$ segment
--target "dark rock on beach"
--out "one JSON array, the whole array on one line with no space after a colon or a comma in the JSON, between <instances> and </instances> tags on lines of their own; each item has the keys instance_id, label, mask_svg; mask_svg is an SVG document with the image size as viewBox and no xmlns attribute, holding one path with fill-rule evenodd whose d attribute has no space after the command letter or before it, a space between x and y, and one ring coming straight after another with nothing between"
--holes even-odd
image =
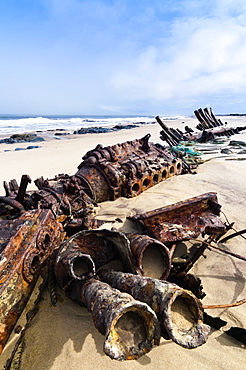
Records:
<instances>
[{"instance_id":1,"label":"dark rock on beach","mask_svg":"<svg viewBox=\"0 0 246 370\"><path fill-rule=\"evenodd\" d=\"M19 147L15 148L15 151L29 150L34 149L40 148L40 146L36 145L32 145L30 146L29 146L25 148Z\"/></svg>"},{"instance_id":2,"label":"dark rock on beach","mask_svg":"<svg viewBox=\"0 0 246 370\"><path fill-rule=\"evenodd\" d=\"M225 154L229 154L233 153L233 151L227 148L223 148L225 149L221 149L221 153Z\"/></svg>"},{"instance_id":3,"label":"dark rock on beach","mask_svg":"<svg viewBox=\"0 0 246 370\"><path fill-rule=\"evenodd\" d=\"M37 134L14 134L8 138L2 139L1 138L0 143L8 143L12 144L14 143L31 142L37 142L44 141L44 138L41 137L36 135Z\"/></svg>"},{"instance_id":4,"label":"dark rock on beach","mask_svg":"<svg viewBox=\"0 0 246 370\"><path fill-rule=\"evenodd\" d=\"M129 124L127 125L117 125L113 127L113 130L118 130L127 129L131 129L139 126L135 124Z\"/></svg>"},{"instance_id":5,"label":"dark rock on beach","mask_svg":"<svg viewBox=\"0 0 246 370\"><path fill-rule=\"evenodd\" d=\"M242 141L231 140L229 144L229 145L236 146L246 146L246 142Z\"/></svg>"},{"instance_id":6,"label":"dark rock on beach","mask_svg":"<svg viewBox=\"0 0 246 370\"><path fill-rule=\"evenodd\" d=\"M246 149L244 149L240 151L236 154L241 154L239 155L243 154L246 154Z\"/></svg>"},{"instance_id":7,"label":"dark rock on beach","mask_svg":"<svg viewBox=\"0 0 246 370\"><path fill-rule=\"evenodd\" d=\"M40 148L40 146L38 145L31 145L26 148L27 150Z\"/></svg>"},{"instance_id":8,"label":"dark rock on beach","mask_svg":"<svg viewBox=\"0 0 246 370\"><path fill-rule=\"evenodd\" d=\"M96 127L89 127L85 128L83 127L78 130L76 130L72 133L75 134L80 134L97 133L105 133L113 131L113 129L112 128Z\"/></svg>"},{"instance_id":9,"label":"dark rock on beach","mask_svg":"<svg viewBox=\"0 0 246 370\"><path fill-rule=\"evenodd\" d=\"M106 127L83 127L78 130L76 130L72 133L75 134L79 134L98 133L104 133L116 131L124 129L131 129L139 126L137 124L133 124L123 125L119 124L110 128Z\"/></svg>"}]
</instances>

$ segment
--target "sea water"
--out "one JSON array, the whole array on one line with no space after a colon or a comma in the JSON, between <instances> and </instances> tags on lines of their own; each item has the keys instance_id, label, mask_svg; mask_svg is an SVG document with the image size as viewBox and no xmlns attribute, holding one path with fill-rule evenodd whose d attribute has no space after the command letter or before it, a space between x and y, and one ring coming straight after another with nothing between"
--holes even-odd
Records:
<instances>
[{"instance_id":1,"label":"sea water","mask_svg":"<svg viewBox=\"0 0 246 370\"><path fill-rule=\"evenodd\" d=\"M25 115L0 115L0 137L9 136L13 134L52 130L67 130L72 131L77 130L83 127L85 128L90 127L106 127L110 128L116 125L141 124L148 124L156 122L154 116L94 116L90 115L86 116L85 115L77 116L49 115L45 116ZM174 119L181 118L183 117L165 117L165 119Z\"/></svg>"}]
</instances>

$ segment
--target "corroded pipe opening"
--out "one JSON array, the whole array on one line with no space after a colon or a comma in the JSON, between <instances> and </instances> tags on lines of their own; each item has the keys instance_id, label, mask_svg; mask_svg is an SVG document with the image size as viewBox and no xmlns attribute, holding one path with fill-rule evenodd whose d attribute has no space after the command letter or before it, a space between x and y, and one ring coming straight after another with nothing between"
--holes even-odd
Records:
<instances>
[{"instance_id":1,"label":"corroded pipe opening","mask_svg":"<svg viewBox=\"0 0 246 370\"><path fill-rule=\"evenodd\" d=\"M144 275L147 276L154 278L161 279L163 275L165 276L167 275L166 270L168 269L169 272L169 262L167 265L167 260L166 256L164 256L161 250L159 245L155 243L152 243L147 246L143 252L142 257L142 268L144 272Z\"/></svg>"},{"instance_id":2,"label":"corroded pipe opening","mask_svg":"<svg viewBox=\"0 0 246 370\"><path fill-rule=\"evenodd\" d=\"M88 276L91 277L95 275L95 266L93 262L93 261L89 255L77 252L79 253L73 257L69 262L70 273L73 278L77 280L85 280Z\"/></svg>"},{"instance_id":3,"label":"corroded pipe opening","mask_svg":"<svg viewBox=\"0 0 246 370\"><path fill-rule=\"evenodd\" d=\"M141 192L141 187L139 182L135 182L131 187L130 189L130 193L132 197L136 195L139 195Z\"/></svg>"},{"instance_id":4,"label":"corroded pipe opening","mask_svg":"<svg viewBox=\"0 0 246 370\"><path fill-rule=\"evenodd\" d=\"M164 169L162 172L162 179L166 179L167 177L167 170Z\"/></svg>"},{"instance_id":5,"label":"corroded pipe opening","mask_svg":"<svg viewBox=\"0 0 246 370\"><path fill-rule=\"evenodd\" d=\"M171 320L172 322L175 326L174 330L175 332L180 331L186 332L190 330L192 328L196 321L195 317L197 316L197 312L191 311L189 303L187 298L185 299L182 295L177 297L174 301L171 306Z\"/></svg>"},{"instance_id":6,"label":"corroded pipe opening","mask_svg":"<svg viewBox=\"0 0 246 370\"><path fill-rule=\"evenodd\" d=\"M155 185L159 183L161 181L160 177L158 173L155 173L153 176L153 185Z\"/></svg>"},{"instance_id":7,"label":"corroded pipe opening","mask_svg":"<svg viewBox=\"0 0 246 370\"><path fill-rule=\"evenodd\" d=\"M23 278L27 281L25 282L31 283L34 278L37 274L40 269L41 261L41 256L38 250L34 248L30 252L26 254L23 263L22 272L23 274Z\"/></svg>"},{"instance_id":8,"label":"corroded pipe opening","mask_svg":"<svg viewBox=\"0 0 246 370\"><path fill-rule=\"evenodd\" d=\"M74 242L68 243L66 240L61 247L57 256L54 270L55 270L56 279L60 287L69 295L73 285L75 281L84 282L96 275L96 269L95 264L93 260L90 255L85 253L81 252L79 246Z\"/></svg>"},{"instance_id":9,"label":"corroded pipe opening","mask_svg":"<svg viewBox=\"0 0 246 370\"><path fill-rule=\"evenodd\" d=\"M93 278L84 284L77 281L74 285L71 294L71 298L78 303L85 306L92 314L94 323L99 332L105 336L104 351L108 356L119 361L137 359L144 354L150 351L154 345L158 345L160 340L160 326L155 313L147 304L136 300L130 294L123 293L107 284Z\"/></svg>"},{"instance_id":10,"label":"corroded pipe opening","mask_svg":"<svg viewBox=\"0 0 246 370\"><path fill-rule=\"evenodd\" d=\"M150 312L147 305L143 306L141 302L133 301L123 307L123 311L113 321L108 334L105 339L104 348L105 353L112 358L120 361L137 359L144 354L149 352L152 348L154 344L159 344L158 340L153 341L153 337L156 336L155 332L156 328L153 324L153 311Z\"/></svg>"},{"instance_id":11,"label":"corroded pipe opening","mask_svg":"<svg viewBox=\"0 0 246 370\"><path fill-rule=\"evenodd\" d=\"M129 234L128 237L130 241L130 245L133 256L135 266L142 275L147 276L158 279L165 279L168 277L171 267L171 260L168 248L162 243L157 240L146 235L133 234Z\"/></svg>"},{"instance_id":12,"label":"corroded pipe opening","mask_svg":"<svg viewBox=\"0 0 246 370\"><path fill-rule=\"evenodd\" d=\"M171 166L169 169L169 174L170 176L174 175L174 166Z\"/></svg>"},{"instance_id":13,"label":"corroded pipe opening","mask_svg":"<svg viewBox=\"0 0 246 370\"><path fill-rule=\"evenodd\" d=\"M205 343L209 332L209 328L202 322L203 316L203 312L201 302L188 291L176 291L167 304L167 314L165 326L167 332L173 341L182 346L186 348L195 348Z\"/></svg>"}]
</instances>

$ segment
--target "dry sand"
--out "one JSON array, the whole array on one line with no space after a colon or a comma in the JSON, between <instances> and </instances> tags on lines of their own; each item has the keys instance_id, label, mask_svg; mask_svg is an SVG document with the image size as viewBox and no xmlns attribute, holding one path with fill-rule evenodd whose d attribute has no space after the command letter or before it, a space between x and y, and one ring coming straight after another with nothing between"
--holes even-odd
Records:
<instances>
[{"instance_id":1,"label":"dry sand","mask_svg":"<svg viewBox=\"0 0 246 370\"><path fill-rule=\"evenodd\" d=\"M207 343L198 348L190 350L184 349L170 340L162 339L160 345L136 361L119 362L111 359L103 353L103 336L95 329L90 312L72 302L59 292L59 301L56 307L52 306L46 290L39 310L26 333L26 346L22 357L21 370L106 369L195 369L234 370L246 368L246 347L223 332L233 326L246 328L246 305L224 309L206 310L211 316L219 316L228 323L226 327L216 330L211 330ZM245 199L246 179L246 161L226 160L227 158L235 158L237 154L225 155L218 153L216 158L199 166L195 175L189 174L170 178L143 193L138 197L131 199L120 198L114 202L106 202L100 205L99 215L102 219L113 220L107 227L113 226L125 231L134 231L135 226L125 217L144 212L211 191L217 192L219 202L222 206L222 210L237 230L245 229L246 219L245 215L246 203ZM16 178L19 182L22 174L29 174L33 180L40 176L51 177L60 173L74 174L83 154L92 149L99 143L106 145L142 137L151 132L151 140L155 142L159 141L159 125L143 125L139 128L109 133L71 136L57 140L53 139L39 144L41 148L22 151L14 151L15 147L29 146L25 144L0 144L1 165L0 182ZM191 271L201 278L206 296L203 300L203 304L225 304L246 298L245 280L246 262L240 260L216 251L206 251L206 258L200 258ZM236 253L246 255L246 241L241 237L236 237L226 243L226 248ZM221 117L221 121L243 126L246 125L246 117ZM184 124L180 121L168 121L169 126L182 128ZM246 141L246 131L242 134L234 135L231 139ZM2 367L8 355L10 344L0 358ZM184 123L194 127L198 122L193 119L187 119ZM124 220L123 224L113 221L118 217ZM32 183L28 189L36 188ZM3 149L12 150L5 153ZM0 194L5 195L2 188Z\"/></svg>"}]
</instances>

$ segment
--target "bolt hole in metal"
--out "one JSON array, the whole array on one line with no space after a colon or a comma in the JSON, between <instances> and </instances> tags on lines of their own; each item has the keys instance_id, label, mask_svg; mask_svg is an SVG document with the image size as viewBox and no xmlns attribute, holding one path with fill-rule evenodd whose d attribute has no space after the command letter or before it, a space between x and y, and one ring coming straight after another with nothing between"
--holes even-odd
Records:
<instances>
[{"instance_id":1,"label":"bolt hole in metal","mask_svg":"<svg viewBox=\"0 0 246 370\"><path fill-rule=\"evenodd\" d=\"M144 250L142 260L142 267L144 272L144 276L146 276L158 279L163 275L165 268L165 262L163 254L160 249L158 245L154 243L152 243Z\"/></svg>"},{"instance_id":2,"label":"bolt hole in metal","mask_svg":"<svg viewBox=\"0 0 246 370\"><path fill-rule=\"evenodd\" d=\"M50 246L51 240L50 236L47 232L47 234L45 234L43 242L44 248L46 249Z\"/></svg>"},{"instance_id":3,"label":"bolt hole in metal","mask_svg":"<svg viewBox=\"0 0 246 370\"><path fill-rule=\"evenodd\" d=\"M30 272L33 276L34 275L40 264L40 261L38 256L36 254L32 259L30 266Z\"/></svg>"},{"instance_id":4,"label":"bolt hole in metal","mask_svg":"<svg viewBox=\"0 0 246 370\"><path fill-rule=\"evenodd\" d=\"M137 183L135 183L132 187L132 191L134 192L138 192L140 187L139 188L139 184Z\"/></svg>"},{"instance_id":5,"label":"bolt hole in metal","mask_svg":"<svg viewBox=\"0 0 246 370\"><path fill-rule=\"evenodd\" d=\"M144 188L148 187L149 183L150 183L149 179L145 178L143 182L143 187L146 187Z\"/></svg>"},{"instance_id":6,"label":"bolt hole in metal","mask_svg":"<svg viewBox=\"0 0 246 370\"><path fill-rule=\"evenodd\" d=\"M179 295L174 301L171 306L171 320L173 324L174 330L174 332L178 331L179 333L181 332L185 332L189 331L196 323L198 314L195 310L191 305L193 303L189 301L189 299L182 295Z\"/></svg>"},{"instance_id":7,"label":"bolt hole in metal","mask_svg":"<svg viewBox=\"0 0 246 370\"><path fill-rule=\"evenodd\" d=\"M37 245L38 249L45 251L49 250L49 249L51 245L51 238L50 234L41 230L38 235L37 240Z\"/></svg>"},{"instance_id":8,"label":"bolt hole in metal","mask_svg":"<svg viewBox=\"0 0 246 370\"><path fill-rule=\"evenodd\" d=\"M180 171L182 166L181 167L181 163L179 161L177 164L177 170Z\"/></svg>"},{"instance_id":9,"label":"bolt hole in metal","mask_svg":"<svg viewBox=\"0 0 246 370\"><path fill-rule=\"evenodd\" d=\"M155 174L153 177L153 183L156 184L159 182L159 178L158 174Z\"/></svg>"},{"instance_id":10,"label":"bolt hole in metal","mask_svg":"<svg viewBox=\"0 0 246 370\"><path fill-rule=\"evenodd\" d=\"M165 179L167 176L167 172L168 171L164 170L162 172L162 179Z\"/></svg>"},{"instance_id":11,"label":"bolt hole in metal","mask_svg":"<svg viewBox=\"0 0 246 370\"><path fill-rule=\"evenodd\" d=\"M169 174L174 174L174 168L175 167L171 166L169 172L171 173Z\"/></svg>"},{"instance_id":12,"label":"bolt hole in metal","mask_svg":"<svg viewBox=\"0 0 246 370\"><path fill-rule=\"evenodd\" d=\"M148 338L146 327L143 319L138 313L128 311L120 317L116 324L114 328L116 337L116 345L118 345L121 350L124 349L123 352L127 353L128 351L133 352L134 347L137 351L141 347L141 343L145 342Z\"/></svg>"}]
</instances>

